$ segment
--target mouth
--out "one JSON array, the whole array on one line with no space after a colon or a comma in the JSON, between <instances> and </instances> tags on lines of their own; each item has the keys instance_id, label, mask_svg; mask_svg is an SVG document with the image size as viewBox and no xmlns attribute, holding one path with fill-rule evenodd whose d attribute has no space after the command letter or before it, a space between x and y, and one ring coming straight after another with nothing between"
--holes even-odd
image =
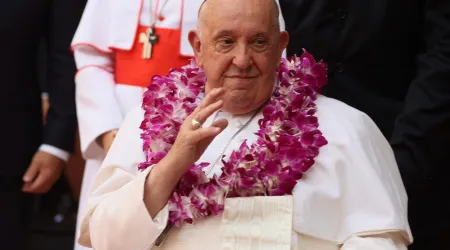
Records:
<instances>
[{"instance_id":1,"label":"mouth","mask_svg":"<svg viewBox=\"0 0 450 250\"><path fill-rule=\"evenodd\" d=\"M230 75L225 77L235 79L240 79L247 80L256 78L257 76L240 75L239 75Z\"/></svg>"}]
</instances>

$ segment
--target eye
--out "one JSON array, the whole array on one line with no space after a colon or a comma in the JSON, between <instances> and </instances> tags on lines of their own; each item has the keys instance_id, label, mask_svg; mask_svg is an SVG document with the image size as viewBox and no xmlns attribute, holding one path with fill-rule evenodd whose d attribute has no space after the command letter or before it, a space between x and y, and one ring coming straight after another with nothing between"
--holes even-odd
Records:
<instances>
[{"instance_id":1,"label":"eye","mask_svg":"<svg viewBox=\"0 0 450 250\"><path fill-rule=\"evenodd\" d=\"M262 52L266 50L267 50L268 46L268 41L266 39L262 38L257 38L255 39L254 39L252 43L253 43L253 47L255 51Z\"/></svg>"},{"instance_id":2,"label":"eye","mask_svg":"<svg viewBox=\"0 0 450 250\"><path fill-rule=\"evenodd\" d=\"M266 41L264 39L260 38L261 39L256 39L254 40L254 44L261 46L261 45L265 45Z\"/></svg>"},{"instance_id":3,"label":"eye","mask_svg":"<svg viewBox=\"0 0 450 250\"><path fill-rule=\"evenodd\" d=\"M215 45L216 49L217 50L223 52L228 51L233 47L234 43L233 39L229 38L220 38L222 39L218 39Z\"/></svg>"},{"instance_id":4,"label":"eye","mask_svg":"<svg viewBox=\"0 0 450 250\"><path fill-rule=\"evenodd\" d=\"M228 46L233 44L233 41L230 39L223 39L219 40L220 45L223 46Z\"/></svg>"}]
</instances>

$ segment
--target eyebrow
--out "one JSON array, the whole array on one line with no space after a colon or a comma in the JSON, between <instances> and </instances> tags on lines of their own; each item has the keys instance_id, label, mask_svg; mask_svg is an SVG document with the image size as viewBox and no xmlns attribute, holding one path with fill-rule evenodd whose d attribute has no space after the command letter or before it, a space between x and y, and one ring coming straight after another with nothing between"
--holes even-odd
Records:
<instances>
[{"instance_id":1,"label":"eyebrow","mask_svg":"<svg viewBox=\"0 0 450 250\"><path fill-rule=\"evenodd\" d=\"M268 37L269 35L269 33L267 32L259 32L255 34L254 37Z\"/></svg>"},{"instance_id":2,"label":"eyebrow","mask_svg":"<svg viewBox=\"0 0 450 250\"><path fill-rule=\"evenodd\" d=\"M216 38L223 36L232 35L233 32L229 30L220 30L216 32L215 31L213 37Z\"/></svg>"},{"instance_id":3,"label":"eyebrow","mask_svg":"<svg viewBox=\"0 0 450 250\"><path fill-rule=\"evenodd\" d=\"M234 33L230 30L219 30L213 34L213 37L216 38L223 36L228 36L233 34ZM254 33L253 37L268 37L269 35L269 33L267 32L259 32L255 34Z\"/></svg>"}]
</instances>

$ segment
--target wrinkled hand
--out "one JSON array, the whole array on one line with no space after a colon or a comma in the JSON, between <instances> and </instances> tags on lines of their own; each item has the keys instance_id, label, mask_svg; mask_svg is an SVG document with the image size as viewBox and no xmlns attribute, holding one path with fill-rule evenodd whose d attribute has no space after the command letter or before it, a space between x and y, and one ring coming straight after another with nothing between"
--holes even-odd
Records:
<instances>
[{"instance_id":1,"label":"wrinkled hand","mask_svg":"<svg viewBox=\"0 0 450 250\"><path fill-rule=\"evenodd\" d=\"M222 107L223 101L218 99L225 93L223 89L220 88L211 90L208 94L195 110L186 118L181 127L174 144L166 157L177 157L178 161L177 162L182 164L183 166L188 167L198 160L215 137L227 127L228 123L227 119L221 119L213 122L210 127L193 128L192 121L194 119L203 124L209 116Z\"/></svg>"},{"instance_id":2,"label":"wrinkled hand","mask_svg":"<svg viewBox=\"0 0 450 250\"><path fill-rule=\"evenodd\" d=\"M34 156L30 165L28 169L23 177L24 184L22 190L22 192L39 194L48 192L61 175L63 171L64 165L64 161L55 156L48 153L39 151Z\"/></svg>"},{"instance_id":3,"label":"wrinkled hand","mask_svg":"<svg viewBox=\"0 0 450 250\"><path fill-rule=\"evenodd\" d=\"M107 155L112 144L116 136L118 131L116 130L111 130L111 131L104 133L101 137L101 144L103 147L105 155Z\"/></svg>"}]
</instances>

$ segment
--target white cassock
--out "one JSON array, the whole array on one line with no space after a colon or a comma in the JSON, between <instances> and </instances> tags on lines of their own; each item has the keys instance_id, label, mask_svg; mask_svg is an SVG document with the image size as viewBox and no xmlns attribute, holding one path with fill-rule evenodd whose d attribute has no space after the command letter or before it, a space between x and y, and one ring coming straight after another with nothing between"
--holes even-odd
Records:
<instances>
[{"instance_id":1,"label":"white cassock","mask_svg":"<svg viewBox=\"0 0 450 250\"><path fill-rule=\"evenodd\" d=\"M104 133L120 127L126 113L141 102L144 86L138 86L130 82L118 82L117 71L118 67L117 56L118 51L130 51L136 49L136 36L141 26L149 27L150 23L150 12L156 9L165 17L156 23L157 28L169 30L181 30L179 49L179 55L186 56L193 56L192 49L187 39L189 30L196 29L198 9L203 0L151 0L89 0L72 44L78 70L76 77L76 101L82 154L87 160L79 203L76 235L78 239L81 219L86 212L85 204L93 179L99 168L104 158L103 149L97 144L96 139ZM284 20L280 12L280 26L284 31ZM75 250L86 249L76 244ZM129 65L132 61L127 61L119 65ZM150 76L143 80L150 82ZM136 74L133 69L123 69L131 71ZM181 65L174 65L171 67L181 67ZM142 60L139 57L132 60Z\"/></svg>"},{"instance_id":2,"label":"white cassock","mask_svg":"<svg viewBox=\"0 0 450 250\"><path fill-rule=\"evenodd\" d=\"M143 112L140 108L132 109L119 132L94 182L87 215L82 224L80 243L93 245L96 250L135 250L158 249L181 250L241 249L314 250L406 250L412 239L407 217L407 197L391 147L372 120L365 114L333 99L320 96L317 101L319 128L329 143L322 147L313 165L295 187L292 196L236 198L225 200L225 211L221 216L211 217L192 225L184 225L181 229L173 228L160 247L155 247L154 243L166 226L168 219L167 205L152 219L143 201L145 180L151 168L139 173L137 165L145 160L139 126L143 119ZM216 137L198 162L213 162L233 135L249 120L251 115L233 116L220 112L217 118L227 118L230 124L220 135ZM257 121L263 116L260 112L231 142L224 155L238 148L246 138L251 143L257 138L254 134L259 128ZM222 165L218 163L209 175L220 173ZM205 127L212 123L213 115L204 123Z\"/></svg>"}]
</instances>

